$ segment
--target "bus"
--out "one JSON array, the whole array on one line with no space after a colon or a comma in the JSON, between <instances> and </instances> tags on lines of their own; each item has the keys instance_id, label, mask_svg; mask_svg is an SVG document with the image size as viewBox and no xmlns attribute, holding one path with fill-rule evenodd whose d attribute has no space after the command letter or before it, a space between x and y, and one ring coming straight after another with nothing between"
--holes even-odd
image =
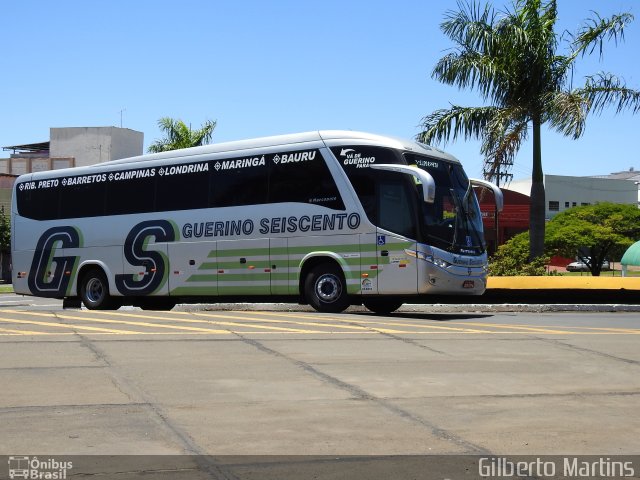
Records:
<instances>
[{"instance_id":1,"label":"bus","mask_svg":"<svg viewBox=\"0 0 640 480\"><path fill-rule=\"evenodd\" d=\"M31 173L18 177L14 186L12 204L12 279L15 293L62 299L65 306L84 306L88 309L114 309L126 304L148 309L172 309L177 303L295 301L323 312L341 312L350 305L361 304L376 313L390 313L405 303L425 303L430 295L481 295L486 288L487 260L481 213L473 186L492 190L498 210L502 208L502 194L496 186L483 180L468 179L459 161L442 151L414 141L351 131L320 131L208 145L111 161L91 166Z\"/></svg>"}]
</instances>

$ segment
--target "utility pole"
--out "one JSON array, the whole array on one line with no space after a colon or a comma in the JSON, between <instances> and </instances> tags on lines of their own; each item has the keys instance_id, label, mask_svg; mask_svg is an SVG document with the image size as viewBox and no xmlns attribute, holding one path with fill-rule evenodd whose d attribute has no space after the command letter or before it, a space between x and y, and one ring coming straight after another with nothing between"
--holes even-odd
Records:
<instances>
[{"instance_id":1,"label":"utility pole","mask_svg":"<svg viewBox=\"0 0 640 480\"><path fill-rule=\"evenodd\" d=\"M510 183L513 178L513 174L507 172L513 165L513 160L506 160L504 161L500 161L490 165L486 163L483 173L485 180L492 181L500 188L501 182L504 178L506 184ZM496 252L499 245L501 244L499 236L499 213L496 204L494 211L495 248ZM504 172L502 171L502 167L504 167Z\"/></svg>"}]
</instances>

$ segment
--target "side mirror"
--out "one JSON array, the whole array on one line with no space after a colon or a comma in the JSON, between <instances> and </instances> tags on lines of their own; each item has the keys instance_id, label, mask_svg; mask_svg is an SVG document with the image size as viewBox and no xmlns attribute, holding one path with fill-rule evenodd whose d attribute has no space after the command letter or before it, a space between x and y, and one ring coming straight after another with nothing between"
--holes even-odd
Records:
<instances>
[{"instance_id":1,"label":"side mirror","mask_svg":"<svg viewBox=\"0 0 640 480\"><path fill-rule=\"evenodd\" d=\"M503 194L499 187L492 183L484 180L478 179L469 179L470 185L490 189L493 193L495 198L495 202L498 212L502 212L504 205L504 199Z\"/></svg>"},{"instance_id":2,"label":"side mirror","mask_svg":"<svg viewBox=\"0 0 640 480\"><path fill-rule=\"evenodd\" d=\"M407 174L417 178L423 187L423 201L427 203L434 203L435 199L435 181L429 173L417 167L404 165L388 164L375 164L368 167L373 169L397 172Z\"/></svg>"}]
</instances>

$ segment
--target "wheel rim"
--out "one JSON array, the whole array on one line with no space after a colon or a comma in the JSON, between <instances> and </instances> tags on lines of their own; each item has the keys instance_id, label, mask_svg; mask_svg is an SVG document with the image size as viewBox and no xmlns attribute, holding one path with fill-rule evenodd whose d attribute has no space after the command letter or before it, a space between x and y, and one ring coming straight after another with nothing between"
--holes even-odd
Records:
<instances>
[{"instance_id":1,"label":"wheel rim","mask_svg":"<svg viewBox=\"0 0 640 480\"><path fill-rule=\"evenodd\" d=\"M86 290L86 297L89 302L93 303L97 303L101 301L104 295L104 285L99 279L95 278L91 278L87 283Z\"/></svg>"},{"instance_id":2,"label":"wheel rim","mask_svg":"<svg viewBox=\"0 0 640 480\"><path fill-rule=\"evenodd\" d=\"M341 283L335 275L328 274L324 274L317 279L315 291L319 299L326 303L331 303L336 301L340 296L342 292L342 288Z\"/></svg>"}]
</instances>

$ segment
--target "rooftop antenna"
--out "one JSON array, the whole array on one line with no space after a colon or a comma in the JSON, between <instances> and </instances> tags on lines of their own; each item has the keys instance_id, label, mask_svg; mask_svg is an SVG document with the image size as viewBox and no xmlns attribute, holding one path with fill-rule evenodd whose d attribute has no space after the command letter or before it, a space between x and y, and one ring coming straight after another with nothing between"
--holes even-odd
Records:
<instances>
[{"instance_id":1,"label":"rooftop antenna","mask_svg":"<svg viewBox=\"0 0 640 480\"><path fill-rule=\"evenodd\" d=\"M124 127L123 126L123 112L126 111L126 108L122 108L124 109L119 110L120 118L120 128Z\"/></svg>"}]
</instances>

